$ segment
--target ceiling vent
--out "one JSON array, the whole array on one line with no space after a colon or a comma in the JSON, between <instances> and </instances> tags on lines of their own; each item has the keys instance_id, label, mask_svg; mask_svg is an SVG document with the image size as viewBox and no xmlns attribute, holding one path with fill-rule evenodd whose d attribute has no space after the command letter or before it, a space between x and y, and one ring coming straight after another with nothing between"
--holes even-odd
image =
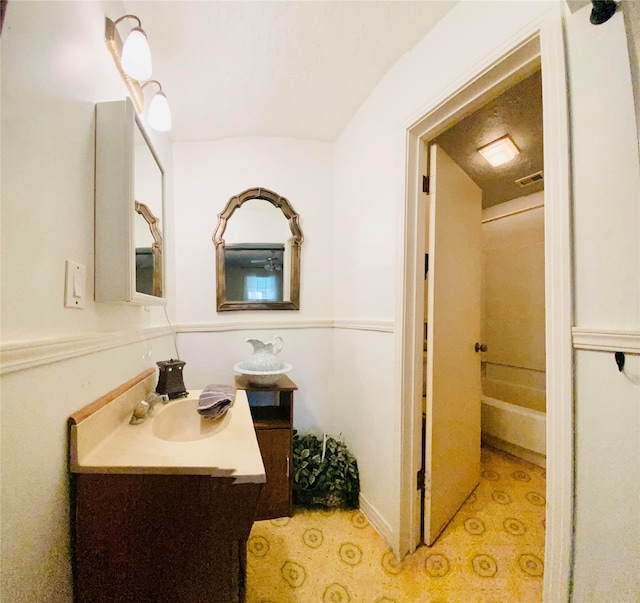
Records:
<instances>
[{"instance_id":1,"label":"ceiling vent","mask_svg":"<svg viewBox=\"0 0 640 603\"><path fill-rule=\"evenodd\" d=\"M529 175L516 180L515 182L519 187L523 188L539 182L543 182L543 174L542 170L537 172Z\"/></svg>"}]
</instances>

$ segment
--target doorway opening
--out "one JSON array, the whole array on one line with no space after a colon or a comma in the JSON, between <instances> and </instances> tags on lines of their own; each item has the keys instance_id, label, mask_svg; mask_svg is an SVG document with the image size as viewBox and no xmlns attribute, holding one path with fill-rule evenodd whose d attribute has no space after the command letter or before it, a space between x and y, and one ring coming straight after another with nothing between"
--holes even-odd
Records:
<instances>
[{"instance_id":1,"label":"doorway opening","mask_svg":"<svg viewBox=\"0 0 640 603\"><path fill-rule=\"evenodd\" d=\"M426 199L425 232L423 393L423 473L429 476L430 495L425 505L423 488L421 541L430 546L439 537L480 480L480 442L545 467L546 441L543 148L543 126L541 72L537 70L426 144L430 187ZM515 142L514 157L493 166L477 150L506 137ZM436 273L429 279L428 261L430 257ZM435 337L435 351L429 349L429 337Z\"/></svg>"},{"instance_id":2,"label":"doorway opening","mask_svg":"<svg viewBox=\"0 0 640 603\"><path fill-rule=\"evenodd\" d=\"M414 550L420 541L421 503L420 491L416 489L416 475L420 476L422 445L422 390L424 327L423 305L424 275L420 267L424 261L426 210L421 186L424 169L428 162L426 143L435 140L463 119L540 70L543 84L544 128L544 169L545 201L543 210L545 235L544 250L544 276L546 309L545 340L546 398L551 401L547 415L547 446L546 525L544 595L547 600L566 600L570 569L572 505L572 426L571 393L572 356L571 342L566 336L571 327L568 137L566 106L566 88L562 34L559 17L551 15L544 22L532 25L530 31L521 33L519 41L510 41L497 56L487 57L485 67L474 72L464 85L448 92L418 121L408 129L408 192L405 213L405 268L402 346L403 381L402 472L402 506L399 550L401 554ZM427 467L424 479L428 489L432 478ZM430 417L427 412L426 421L428 434ZM436 344L436 338L428 342L428 347ZM431 445L427 434L426 448Z\"/></svg>"}]
</instances>

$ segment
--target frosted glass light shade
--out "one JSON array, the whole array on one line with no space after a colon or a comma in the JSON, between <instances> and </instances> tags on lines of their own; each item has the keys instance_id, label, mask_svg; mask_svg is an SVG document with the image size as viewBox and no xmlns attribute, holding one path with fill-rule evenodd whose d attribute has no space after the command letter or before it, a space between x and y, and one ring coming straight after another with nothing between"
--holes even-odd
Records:
<instances>
[{"instance_id":1,"label":"frosted glass light shade","mask_svg":"<svg viewBox=\"0 0 640 603\"><path fill-rule=\"evenodd\" d=\"M154 129L158 131L166 131L170 130L172 124L170 108L166 96L162 91L158 91L154 96L149 106L147 117L149 125Z\"/></svg>"},{"instance_id":2,"label":"frosted glass light shade","mask_svg":"<svg viewBox=\"0 0 640 603\"><path fill-rule=\"evenodd\" d=\"M135 27L130 32L123 45L121 60L121 64L124 71L131 77L139 81L146 80L151 76L152 70L152 63L151 54L146 35L141 28Z\"/></svg>"},{"instance_id":3,"label":"frosted glass light shade","mask_svg":"<svg viewBox=\"0 0 640 603\"><path fill-rule=\"evenodd\" d=\"M506 135L478 149L478 151L494 168L510 161L516 157L520 152L516 145L510 137Z\"/></svg>"}]
</instances>

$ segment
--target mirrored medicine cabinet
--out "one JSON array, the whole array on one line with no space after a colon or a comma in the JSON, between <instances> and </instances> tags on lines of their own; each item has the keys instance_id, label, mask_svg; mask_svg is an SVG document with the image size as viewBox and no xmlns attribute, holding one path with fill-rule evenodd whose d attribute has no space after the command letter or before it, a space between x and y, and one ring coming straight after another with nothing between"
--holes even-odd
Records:
<instances>
[{"instance_id":1,"label":"mirrored medicine cabinet","mask_svg":"<svg viewBox=\"0 0 640 603\"><path fill-rule=\"evenodd\" d=\"M299 223L299 216L293 209L288 200L274 192L263 188L252 188L232 197L218 216L218 223L213 236L216 252L217 311L244 310L298 310L300 306L300 250L303 238Z\"/></svg>"},{"instance_id":2,"label":"mirrored medicine cabinet","mask_svg":"<svg viewBox=\"0 0 640 603\"><path fill-rule=\"evenodd\" d=\"M165 275L163 238L164 220L164 170L131 101L129 97L125 100L100 103L96 105L95 260L95 299L99 302L126 302L144 305L166 304Z\"/></svg>"}]
</instances>

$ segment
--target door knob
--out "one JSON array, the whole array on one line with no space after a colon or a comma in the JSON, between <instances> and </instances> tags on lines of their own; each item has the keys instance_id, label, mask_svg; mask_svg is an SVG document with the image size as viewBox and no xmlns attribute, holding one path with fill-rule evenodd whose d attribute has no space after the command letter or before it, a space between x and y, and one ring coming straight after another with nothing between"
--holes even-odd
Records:
<instances>
[{"instance_id":1,"label":"door knob","mask_svg":"<svg viewBox=\"0 0 640 603\"><path fill-rule=\"evenodd\" d=\"M474 348L475 350L475 352L486 352L487 350L488 349L486 344L484 344L476 343Z\"/></svg>"}]
</instances>

